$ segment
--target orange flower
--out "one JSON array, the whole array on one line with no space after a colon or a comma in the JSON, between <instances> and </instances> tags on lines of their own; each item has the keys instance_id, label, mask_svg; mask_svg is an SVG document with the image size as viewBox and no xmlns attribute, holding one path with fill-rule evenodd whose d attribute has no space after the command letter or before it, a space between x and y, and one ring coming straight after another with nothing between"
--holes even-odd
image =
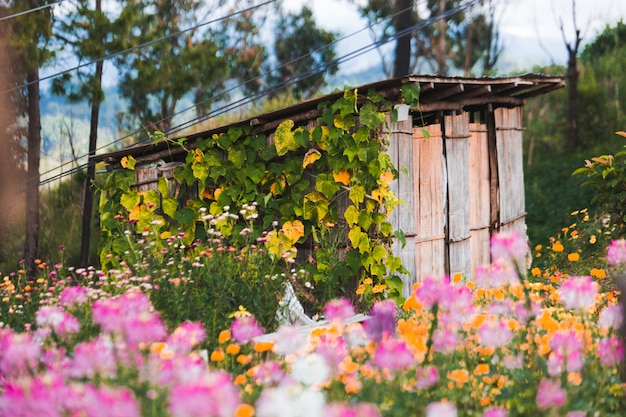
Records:
<instances>
[{"instance_id":1,"label":"orange flower","mask_svg":"<svg viewBox=\"0 0 626 417\"><path fill-rule=\"evenodd\" d=\"M571 262L576 262L580 259L579 254L574 252L575 253L569 253L568 256L568 260Z\"/></svg>"},{"instance_id":2,"label":"orange flower","mask_svg":"<svg viewBox=\"0 0 626 417\"><path fill-rule=\"evenodd\" d=\"M541 271L540 268L536 267L533 267L531 271L532 275L537 277L541 275Z\"/></svg>"},{"instance_id":3,"label":"orange flower","mask_svg":"<svg viewBox=\"0 0 626 417\"><path fill-rule=\"evenodd\" d=\"M413 310L420 310L424 307L417 301L417 298L413 296L409 296L405 301L403 307L404 311Z\"/></svg>"},{"instance_id":4,"label":"orange flower","mask_svg":"<svg viewBox=\"0 0 626 417\"><path fill-rule=\"evenodd\" d=\"M234 383L236 385L241 385L245 384L246 380L246 376L242 374L235 376Z\"/></svg>"},{"instance_id":5,"label":"orange flower","mask_svg":"<svg viewBox=\"0 0 626 417\"><path fill-rule=\"evenodd\" d=\"M220 344L224 343L229 340L230 340L231 336L230 330L224 330L220 332L218 337L218 341Z\"/></svg>"},{"instance_id":6,"label":"orange flower","mask_svg":"<svg viewBox=\"0 0 626 417\"><path fill-rule=\"evenodd\" d=\"M218 350L213 351L210 356L210 361L215 362L219 362L223 360L224 360L224 354L222 350L218 349Z\"/></svg>"},{"instance_id":7,"label":"orange flower","mask_svg":"<svg viewBox=\"0 0 626 417\"><path fill-rule=\"evenodd\" d=\"M254 415L254 411L255 411L254 407L248 404L243 403L238 406L235 412L235 417L251 417Z\"/></svg>"},{"instance_id":8,"label":"orange flower","mask_svg":"<svg viewBox=\"0 0 626 417\"><path fill-rule=\"evenodd\" d=\"M556 241L552 246L552 250L555 252L559 253L564 251L564 247L561 243L560 241Z\"/></svg>"},{"instance_id":9,"label":"orange flower","mask_svg":"<svg viewBox=\"0 0 626 417\"><path fill-rule=\"evenodd\" d=\"M255 344L254 348L255 352L260 353L272 350L273 346L274 348L274 343L270 342L259 342Z\"/></svg>"},{"instance_id":10,"label":"orange flower","mask_svg":"<svg viewBox=\"0 0 626 417\"><path fill-rule=\"evenodd\" d=\"M544 310L542 314L537 320L538 325L549 332L555 331L559 328L559 324L557 320L553 318L547 310Z\"/></svg>"},{"instance_id":11,"label":"orange flower","mask_svg":"<svg viewBox=\"0 0 626 417\"><path fill-rule=\"evenodd\" d=\"M234 344L229 344L226 349L226 353L230 355L235 355L239 353L241 349L242 348L238 345L233 343Z\"/></svg>"},{"instance_id":12,"label":"orange flower","mask_svg":"<svg viewBox=\"0 0 626 417\"><path fill-rule=\"evenodd\" d=\"M448 372L447 376L448 378L456 383L457 387L460 387L469 380L469 372L465 369L458 369Z\"/></svg>"},{"instance_id":13,"label":"orange flower","mask_svg":"<svg viewBox=\"0 0 626 417\"><path fill-rule=\"evenodd\" d=\"M251 362L252 358L250 355L242 355L244 354L237 356L237 363L245 365Z\"/></svg>"},{"instance_id":14,"label":"orange flower","mask_svg":"<svg viewBox=\"0 0 626 417\"><path fill-rule=\"evenodd\" d=\"M592 268L590 272L590 275L598 279L605 279L607 276L606 271L603 269L596 268Z\"/></svg>"},{"instance_id":15,"label":"orange flower","mask_svg":"<svg viewBox=\"0 0 626 417\"><path fill-rule=\"evenodd\" d=\"M477 365L473 372L475 376L476 375L484 375L489 373L490 371L489 365L487 364L482 363L482 364Z\"/></svg>"}]
</instances>

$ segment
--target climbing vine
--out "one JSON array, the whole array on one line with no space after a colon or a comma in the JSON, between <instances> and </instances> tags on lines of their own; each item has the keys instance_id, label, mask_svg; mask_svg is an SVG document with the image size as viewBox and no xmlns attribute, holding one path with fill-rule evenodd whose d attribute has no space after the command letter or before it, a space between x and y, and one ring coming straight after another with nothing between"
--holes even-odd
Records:
<instances>
[{"instance_id":1,"label":"climbing vine","mask_svg":"<svg viewBox=\"0 0 626 417\"><path fill-rule=\"evenodd\" d=\"M103 265L112 255L127 251L124 232L130 228L137 234L157 224L163 240L174 234L184 233L189 242L206 238L206 231L201 220L201 212L220 213L225 206L237 207L255 201L259 214L257 230L267 230L276 220L281 226L280 231L270 237L284 248L294 246L300 247L297 265L313 277L312 293L319 303L340 295L355 299L355 291L360 284L361 303L366 307L374 300L363 300L363 295L380 296L382 288L385 296L400 299L403 285L399 275L407 272L400 259L390 251L394 230L388 216L401 203L390 189L391 182L399 175L386 151L389 139L386 124L395 117L392 105L380 94L370 91L364 95L355 90L347 90L337 101L320 105L318 124L310 130L289 120L283 121L269 138L263 134L251 134L248 126L231 127L227 132L196 140L193 146L179 140L175 146L187 146L186 162L173 171L179 195L171 195L166 177L161 177L155 190L140 192L133 187L135 162L131 155L122 160L123 169L110 176L105 185L100 206L103 241L101 255ZM403 100L412 107L416 107L419 90L415 84L406 84L402 91ZM233 235L240 233L245 225L236 225L222 233ZM182 201L180 197L190 190L197 190L197 196ZM372 283L379 291L363 291L363 283Z\"/></svg>"}]
</instances>

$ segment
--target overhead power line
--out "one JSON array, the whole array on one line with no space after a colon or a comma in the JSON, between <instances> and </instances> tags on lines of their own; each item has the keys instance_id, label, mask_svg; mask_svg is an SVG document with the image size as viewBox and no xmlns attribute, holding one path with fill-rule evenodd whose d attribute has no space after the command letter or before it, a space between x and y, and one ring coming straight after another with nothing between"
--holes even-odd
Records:
<instances>
[{"instance_id":1,"label":"overhead power line","mask_svg":"<svg viewBox=\"0 0 626 417\"><path fill-rule=\"evenodd\" d=\"M49 3L38 7L32 8L6 16L0 17L0 22L28 14L48 8L49 8L57 4L61 3L66 0L59 0L52 3Z\"/></svg>"},{"instance_id":2,"label":"overhead power line","mask_svg":"<svg viewBox=\"0 0 626 417\"><path fill-rule=\"evenodd\" d=\"M417 30L425 27L469 8L481 2L483 0L469 0L469 1L435 16L433 16L401 31L377 41L373 42L355 50L336 59L327 65L322 69L308 71L304 73L296 75L283 82L261 91L221 107L184 123L175 126L166 133L175 133L180 131L199 120L220 115L278 91L286 88L300 81L308 78L331 67L336 66L360 56L388 43ZM90 161L72 169L61 173L40 182L39 185L43 185L63 177L86 167L95 162ZM124 137L103 146L106 147L130 136L130 134Z\"/></svg>"},{"instance_id":3,"label":"overhead power line","mask_svg":"<svg viewBox=\"0 0 626 417\"><path fill-rule=\"evenodd\" d=\"M143 48L150 45L179 36L182 34L189 32L210 24L229 19L240 14L243 14L266 5L276 2L278 0L267 0L265 2L237 11L231 13L225 16L201 23L180 31L161 37L127 49L106 55L93 61L87 62L65 70L42 77L35 81L29 82L1 91L0 94L3 94L11 92L63 75L96 63Z\"/></svg>"}]
</instances>

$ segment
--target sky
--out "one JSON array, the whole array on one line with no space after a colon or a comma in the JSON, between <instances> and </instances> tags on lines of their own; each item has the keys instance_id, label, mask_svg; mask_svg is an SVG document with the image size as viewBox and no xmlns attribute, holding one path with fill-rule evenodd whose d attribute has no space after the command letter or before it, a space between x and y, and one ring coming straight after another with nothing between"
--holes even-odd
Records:
<instances>
[{"instance_id":1,"label":"sky","mask_svg":"<svg viewBox=\"0 0 626 417\"><path fill-rule=\"evenodd\" d=\"M535 65L544 65L554 63L564 64L567 59L567 51L560 28L562 20L565 35L568 42L574 42L575 36L572 8L572 0L496 0L501 37L505 50L499 61L502 71L521 69L531 69ZM312 9L318 25L326 29L345 35L358 31L368 25L361 18L351 0L290 0L283 3L286 9L296 11L305 3ZM621 19L626 19L626 0L576 0L576 25L581 31L584 43L592 41L597 33L602 31L608 25L613 25ZM339 43L338 48L338 56L349 53L372 41L366 30ZM378 61L378 54L373 52L353 60L341 67L341 72L347 73L362 70ZM365 0L353 0L361 3Z\"/></svg>"}]
</instances>

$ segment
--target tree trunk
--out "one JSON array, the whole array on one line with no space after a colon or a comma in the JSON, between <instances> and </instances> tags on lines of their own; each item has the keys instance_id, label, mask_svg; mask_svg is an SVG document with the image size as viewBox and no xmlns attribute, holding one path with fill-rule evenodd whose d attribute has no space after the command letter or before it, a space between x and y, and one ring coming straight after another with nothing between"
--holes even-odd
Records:
<instances>
[{"instance_id":1,"label":"tree trunk","mask_svg":"<svg viewBox=\"0 0 626 417\"><path fill-rule=\"evenodd\" d=\"M436 60L438 65L438 75L447 75L447 62L448 58L446 37L447 25L445 19L439 19L437 22L438 33L437 34ZM446 9L445 0L439 0L436 14L439 15L445 12Z\"/></svg>"},{"instance_id":2,"label":"tree trunk","mask_svg":"<svg viewBox=\"0 0 626 417\"><path fill-rule=\"evenodd\" d=\"M39 230L40 226L39 217L39 186L40 176L39 172L40 160L41 132L40 109L39 69L30 69L27 75L28 87L28 158L26 193L26 221L25 234L24 257L26 271L29 276L34 276L36 269L34 262L38 254L39 236Z\"/></svg>"},{"instance_id":3,"label":"tree trunk","mask_svg":"<svg viewBox=\"0 0 626 417\"><path fill-rule=\"evenodd\" d=\"M568 141L571 146L576 147L580 147L580 139L577 127L577 93L579 74L577 66L577 57L578 47L569 49L569 54L567 75L568 83ZM577 41L577 46L580 41Z\"/></svg>"},{"instance_id":4,"label":"tree trunk","mask_svg":"<svg viewBox=\"0 0 626 417\"><path fill-rule=\"evenodd\" d=\"M395 50L394 71L393 76L398 77L408 75L410 69L411 51L411 33L407 33L397 38ZM408 28L412 25L413 0L396 0L394 4L394 13L396 16L394 23L396 33L399 33Z\"/></svg>"},{"instance_id":5,"label":"tree trunk","mask_svg":"<svg viewBox=\"0 0 626 417\"><path fill-rule=\"evenodd\" d=\"M87 171L87 177L84 183L83 196L82 221L81 247L80 256L80 265L85 266L89 266L90 239L91 237L91 224L93 208L93 190L95 178L95 163L90 159L96 154L99 119L99 113L102 97L101 87L103 71L103 60L99 60L96 64L92 94L91 105L91 113L89 143L89 153ZM96 12L101 12L101 0L96 0Z\"/></svg>"}]
</instances>

